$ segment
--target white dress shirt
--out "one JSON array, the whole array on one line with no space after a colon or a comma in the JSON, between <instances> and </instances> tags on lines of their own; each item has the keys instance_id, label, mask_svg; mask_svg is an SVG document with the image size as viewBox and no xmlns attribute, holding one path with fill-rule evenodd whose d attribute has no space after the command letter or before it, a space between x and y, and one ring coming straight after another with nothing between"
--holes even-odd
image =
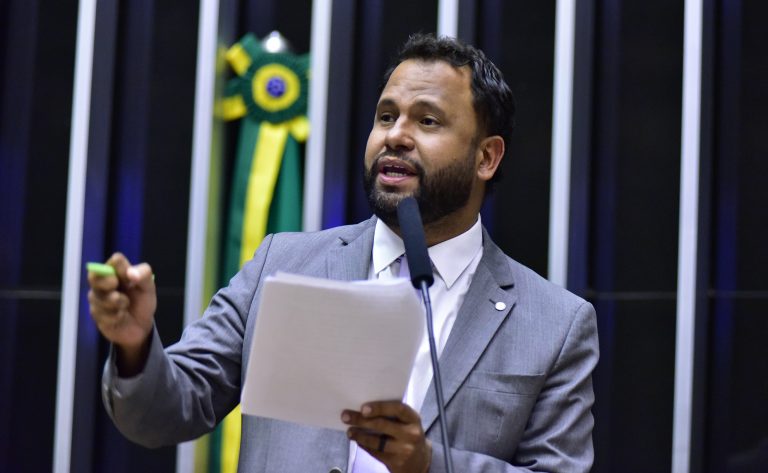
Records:
<instances>
[{"instance_id":1,"label":"white dress shirt","mask_svg":"<svg viewBox=\"0 0 768 473\"><path fill-rule=\"evenodd\" d=\"M433 309L433 326L437 351L439 357L447 341L461 305L482 256L482 228L479 214L478 219L469 230L451 239L428 248L428 253L432 263L435 280L429 291ZM377 220L373 241L372 262L368 279L407 276L407 265L401 265L400 260L405 251L402 239L380 220ZM418 412L421 408L433 376L429 348L428 336L425 330L414 364L403 401ZM388 471L385 466L362 449L358 449L356 442L351 442L348 471L352 473L384 473ZM426 325L426 317L423 312L421 315Z\"/></svg>"}]
</instances>

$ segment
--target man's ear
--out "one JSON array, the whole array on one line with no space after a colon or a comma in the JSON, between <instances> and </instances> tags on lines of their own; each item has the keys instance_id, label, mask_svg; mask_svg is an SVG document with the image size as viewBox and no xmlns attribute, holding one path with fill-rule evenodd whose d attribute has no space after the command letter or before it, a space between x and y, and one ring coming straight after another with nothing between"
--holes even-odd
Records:
<instances>
[{"instance_id":1,"label":"man's ear","mask_svg":"<svg viewBox=\"0 0 768 473\"><path fill-rule=\"evenodd\" d=\"M499 166L504 155L505 147L504 141L502 137L498 135L493 135L483 139L478 147L479 161L477 169L477 175L479 179L487 182L494 176Z\"/></svg>"}]
</instances>

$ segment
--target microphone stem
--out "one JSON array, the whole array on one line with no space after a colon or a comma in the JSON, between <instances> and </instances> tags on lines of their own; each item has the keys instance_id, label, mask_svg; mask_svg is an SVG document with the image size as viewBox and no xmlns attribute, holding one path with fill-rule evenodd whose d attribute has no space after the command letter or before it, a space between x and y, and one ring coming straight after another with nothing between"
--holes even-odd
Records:
<instances>
[{"instance_id":1,"label":"microphone stem","mask_svg":"<svg viewBox=\"0 0 768 473\"><path fill-rule=\"evenodd\" d=\"M453 467L450 446L447 431L444 408L444 400L436 346L434 335L432 309L429 291L429 286L426 280L422 280L420 289L426 310L426 317L428 338L433 371L433 378L438 409L438 421L440 426L441 438L443 446L444 460L447 473L453 473Z\"/></svg>"}]
</instances>

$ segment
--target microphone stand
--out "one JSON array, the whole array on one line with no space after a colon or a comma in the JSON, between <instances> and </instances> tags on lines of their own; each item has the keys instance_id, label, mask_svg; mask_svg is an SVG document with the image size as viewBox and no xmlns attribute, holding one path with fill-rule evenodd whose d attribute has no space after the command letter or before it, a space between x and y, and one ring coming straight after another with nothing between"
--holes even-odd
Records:
<instances>
[{"instance_id":1,"label":"microphone stand","mask_svg":"<svg viewBox=\"0 0 768 473\"><path fill-rule=\"evenodd\" d=\"M423 279L420 282L420 288L422 297L426 310L426 317L427 329L433 373L433 378L438 409L438 421L440 426L441 438L443 446L444 460L447 473L453 473L453 467L449 441L447 432L447 428L445 424L444 399L442 388L442 382L439 367L436 344L434 335L432 309L429 291L429 285L427 281Z\"/></svg>"},{"instance_id":2,"label":"microphone stand","mask_svg":"<svg viewBox=\"0 0 768 473\"><path fill-rule=\"evenodd\" d=\"M438 420L440 427L445 465L447 473L453 473L453 467L450 447L445 419L444 399L433 326L432 307L428 289L434 280L432 268L428 255L424 230L417 202L413 197L409 196L400 201L397 207L398 220L405 249L411 276L411 282L415 289L420 289L426 312L427 330L438 412Z\"/></svg>"}]
</instances>

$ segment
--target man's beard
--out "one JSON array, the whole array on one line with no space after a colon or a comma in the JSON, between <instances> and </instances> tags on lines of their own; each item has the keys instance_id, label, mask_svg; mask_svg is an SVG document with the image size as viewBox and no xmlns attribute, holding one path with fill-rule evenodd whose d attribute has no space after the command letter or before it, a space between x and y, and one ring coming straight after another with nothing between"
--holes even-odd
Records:
<instances>
[{"instance_id":1,"label":"man's beard","mask_svg":"<svg viewBox=\"0 0 768 473\"><path fill-rule=\"evenodd\" d=\"M363 183L365 192L369 203L375 215L392 228L398 228L397 205L409 194L377 188L376 181L380 160L385 157L393 157L410 164L416 171L419 182L418 188L412 194L418 203L424 226L433 223L465 206L469 199L474 179L474 156L476 146L473 142L465 159L457 161L428 175L421 164L399 151L387 151L377 156L369 169L365 169Z\"/></svg>"}]
</instances>

